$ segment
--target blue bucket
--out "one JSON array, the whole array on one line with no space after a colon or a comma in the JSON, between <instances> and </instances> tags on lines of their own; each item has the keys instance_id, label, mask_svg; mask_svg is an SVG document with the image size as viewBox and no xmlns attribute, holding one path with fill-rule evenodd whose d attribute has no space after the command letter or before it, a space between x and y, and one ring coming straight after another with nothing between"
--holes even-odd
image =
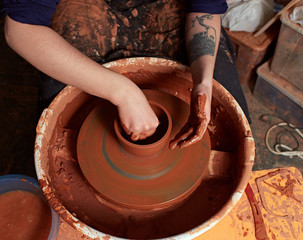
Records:
<instances>
[{"instance_id":1,"label":"blue bucket","mask_svg":"<svg viewBox=\"0 0 303 240\"><path fill-rule=\"evenodd\" d=\"M45 199L43 193L44 192L40 189L39 184L37 180L31 177L23 175L15 174L7 174L9 175L4 175L0 176L0 194L3 194L12 191L18 191L16 190L26 191L32 193ZM51 219L52 217L51 228L47 240L53 240L57 238L58 233L60 225L60 218L58 214L51 208L50 207L51 213ZM47 203L46 199L45 202Z\"/></svg>"}]
</instances>

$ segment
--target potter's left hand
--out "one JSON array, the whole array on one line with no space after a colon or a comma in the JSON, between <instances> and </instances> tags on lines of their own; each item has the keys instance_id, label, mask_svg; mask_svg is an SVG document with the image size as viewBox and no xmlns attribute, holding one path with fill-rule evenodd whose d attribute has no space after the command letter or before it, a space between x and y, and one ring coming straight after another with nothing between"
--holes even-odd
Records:
<instances>
[{"instance_id":1,"label":"potter's left hand","mask_svg":"<svg viewBox=\"0 0 303 240\"><path fill-rule=\"evenodd\" d=\"M177 146L183 148L195 143L201 140L207 128L210 118L210 100L206 96L206 94L201 95L197 94L193 94L191 100L190 111L190 115L187 122L183 127L176 135L174 139L170 141L169 148L173 149Z\"/></svg>"}]
</instances>

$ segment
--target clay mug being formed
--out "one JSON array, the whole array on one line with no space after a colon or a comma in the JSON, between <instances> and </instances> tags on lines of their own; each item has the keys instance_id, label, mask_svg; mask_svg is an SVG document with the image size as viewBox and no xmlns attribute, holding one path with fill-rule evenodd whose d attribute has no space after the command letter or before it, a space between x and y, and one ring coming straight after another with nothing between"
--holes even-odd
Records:
<instances>
[{"instance_id":1,"label":"clay mug being formed","mask_svg":"<svg viewBox=\"0 0 303 240\"><path fill-rule=\"evenodd\" d=\"M119 142L122 148L128 153L136 157L143 158L154 156L160 152L168 143L172 127L172 122L171 117L168 111L161 105L153 101L149 101L149 103L158 118L160 123L156 130L154 134L142 140L132 141L128 135L124 131L118 119L115 119L114 124L114 129Z\"/></svg>"}]
</instances>

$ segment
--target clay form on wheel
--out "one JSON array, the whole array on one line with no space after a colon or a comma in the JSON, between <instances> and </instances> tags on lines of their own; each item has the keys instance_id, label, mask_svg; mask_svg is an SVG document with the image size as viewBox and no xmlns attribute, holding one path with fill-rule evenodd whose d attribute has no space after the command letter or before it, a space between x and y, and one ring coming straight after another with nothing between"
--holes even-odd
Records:
<instances>
[{"instance_id":1,"label":"clay form on wheel","mask_svg":"<svg viewBox=\"0 0 303 240\"><path fill-rule=\"evenodd\" d=\"M207 131L202 141L187 148L171 150L168 147L169 140L173 138L174 136L187 120L189 109L189 105L174 96L150 89L143 91L151 103L155 102L154 109L160 120L160 124L155 134L160 131L160 140L164 140L163 146L158 147L158 139L149 144L142 145L130 142L126 146L124 142L128 142L125 136L123 137L116 122L116 133L113 120L117 118L117 113L115 107L110 103L106 101L100 101L100 104L88 115L81 128L78 136L77 147L78 162L83 173L87 180L104 199L120 206L142 210L165 209L178 204L188 197L195 189L201 181L210 157L210 139ZM165 113L163 117L163 111L168 113L168 118ZM164 129L161 129L161 120L164 127ZM142 151L146 146L151 148ZM141 142L150 141L147 139ZM129 145L133 145L130 150Z\"/></svg>"},{"instance_id":2,"label":"clay form on wheel","mask_svg":"<svg viewBox=\"0 0 303 240\"><path fill-rule=\"evenodd\" d=\"M169 139L172 127L172 121L169 113L164 107L157 103L153 101L149 101L149 103L156 115L160 123L156 130L156 131L153 135L142 140L134 141L130 140L130 136L127 136L125 132L121 126L118 118L115 119L114 124L114 129L119 143L124 150L129 153L135 157L144 158L153 156L160 153L166 145L166 144Z\"/></svg>"}]
</instances>

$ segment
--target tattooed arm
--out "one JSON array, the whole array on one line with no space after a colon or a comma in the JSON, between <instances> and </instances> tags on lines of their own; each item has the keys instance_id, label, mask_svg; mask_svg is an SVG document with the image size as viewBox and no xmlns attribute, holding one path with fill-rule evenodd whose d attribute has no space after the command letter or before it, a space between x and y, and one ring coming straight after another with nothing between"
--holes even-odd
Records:
<instances>
[{"instance_id":1,"label":"tattooed arm","mask_svg":"<svg viewBox=\"0 0 303 240\"><path fill-rule=\"evenodd\" d=\"M219 14L192 13L188 13L186 23L186 39L188 56L190 61L190 64L194 86L192 91L190 115L188 121L176 136L170 143L170 148L173 149L177 146L181 147L186 147L200 140L203 136L207 128L207 126L210 120L211 104L212 89L213 73L220 35L221 22Z\"/></svg>"}]
</instances>

